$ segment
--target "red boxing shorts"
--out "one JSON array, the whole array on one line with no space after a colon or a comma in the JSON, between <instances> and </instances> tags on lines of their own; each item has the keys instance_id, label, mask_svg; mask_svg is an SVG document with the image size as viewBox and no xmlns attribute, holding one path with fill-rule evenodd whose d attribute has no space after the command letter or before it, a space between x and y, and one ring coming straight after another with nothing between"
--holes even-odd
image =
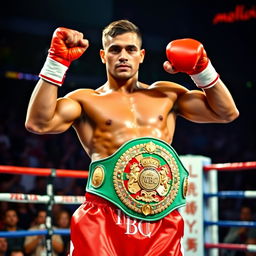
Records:
<instances>
[{"instance_id":1,"label":"red boxing shorts","mask_svg":"<svg viewBox=\"0 0 256 256\"><path fill-rule=\"evenodd\" d=\"M86 200L75 212L72 217L71 230L71 243L70 256L82 256L86 255L95 256L129 256L133 255L140 256L183 256L182 250L181 241L183 236L184 228L184 222L181 216L177 210L172 211L169 215L157 221L147 222L132 218L126 215L112 203L102 198L86 192Z\"/></svg>"}]
</instances>

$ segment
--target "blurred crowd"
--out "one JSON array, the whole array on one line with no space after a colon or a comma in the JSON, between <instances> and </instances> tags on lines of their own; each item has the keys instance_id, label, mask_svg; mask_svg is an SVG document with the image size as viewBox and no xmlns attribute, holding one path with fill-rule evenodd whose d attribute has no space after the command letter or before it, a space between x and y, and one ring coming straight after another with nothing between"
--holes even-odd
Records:
<instances>
[{"instance_id":1,"label":"blurred crowd","mask_svg":"<svg viewBox=\"0 0 256 256\"><path fill-rule=\"evenodd\" d=\"M16 207L15 206L11 207L9 203L8 208L4 209L5 205L0 205L3 207L1 211L0 230L3 231L8 231L10 232L22 230L34 231L37 230L46 229L45 225L46 221L47 212L44 208L39 208L33 213L29 212L29 206L23 205ZM36 235L32 236L0 238L0 256L22 256L26 255L37 256L41 256L46 255L46 237L43 235ZM52 246L53 256L64 256L68 255L69 251L70 243L70 235L52 235ZM70 210L59 206L58 209L54 209L52 217L53 224L53 228L68 229L70 225L70 218L71 214Z\"/></svg>"}]
</instances>

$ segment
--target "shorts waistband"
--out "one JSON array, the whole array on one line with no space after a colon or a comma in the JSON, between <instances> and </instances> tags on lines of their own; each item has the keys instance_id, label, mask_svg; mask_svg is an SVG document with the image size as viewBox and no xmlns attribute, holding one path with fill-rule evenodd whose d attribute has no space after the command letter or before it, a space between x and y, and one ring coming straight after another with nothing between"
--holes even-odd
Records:
<instances>
[{"instance_id":1,"label":"shorts waistband","mask_svg":"<svg viewBox=\"0 0 256 256\"><path fill-rule=\"evenodd\" d=\"M97 195L87 192L86 193L85 195L86 201L93 203L100 204L98 205L110 206L115 207L115 205L109 201Z\"/></svg>"}]
</instances>

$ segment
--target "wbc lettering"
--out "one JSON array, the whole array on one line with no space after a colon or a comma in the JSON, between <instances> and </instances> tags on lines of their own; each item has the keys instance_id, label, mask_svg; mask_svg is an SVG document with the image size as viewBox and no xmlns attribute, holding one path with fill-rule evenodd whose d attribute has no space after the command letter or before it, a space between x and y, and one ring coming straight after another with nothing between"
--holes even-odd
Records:
<instances>
[{"instance_id":1,"label":"wbc lettering","mask_svg":"<svg viewBox=\"0 0 256 256\"><path fill-rule=\"evenodd\" d=\"M149 222L144 222L140 220L138 223L136 219L131 218L128 216L123 215L123 219L122 216L122 211L119 209L117 209L117 220L116 224L119 225L124 225L126 226L126 230L125 234L130 235L135 235L139 232L142 236L151 238L150 224ZM124 220L123 222L121 221Z\"/></svg>"}]
</instances>

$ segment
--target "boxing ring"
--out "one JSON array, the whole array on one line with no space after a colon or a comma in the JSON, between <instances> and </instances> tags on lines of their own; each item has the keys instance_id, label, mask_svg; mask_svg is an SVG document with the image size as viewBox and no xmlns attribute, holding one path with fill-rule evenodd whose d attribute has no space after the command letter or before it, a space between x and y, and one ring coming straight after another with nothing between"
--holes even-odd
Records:
<instances>
[{"instance_id":1,"label":"boxing ring","mask_svg":"<svg viewBox=\"0 0 256 256\"><path fill-rule=\"evenodd\" d=\"M70 204L79 205L83 203L86 197L82 196L69 196L63 195L59 196L53 194L53 182L55 177L62 177L77 178L86 179L88 176L88 171L74 170L68 170L58 169L60 170L45 168L17 167L18 166L0 166L0 173L15 174L22 175L26 175L47 176L48 178L46 190L47 194L45 195L28 194L16 193L0 193L0 201L14 202L19 203L31 203L46 204L47 208L47 214L46 218L45 229L39 230L22 230L9 232L7 231L0 231L0 237L4 237L8 238L13 237L19 237L41 235L46 235L46 250L47 256L52 256L52 246L51 239L53 234L62 235L70 235L70 229L54 229L52 224L52 208L54 204Z\"/></svg>"},{"instance_id":2,"label":"boxing ring","mask_svg":"<svg viewBox=\"0 0 256 256\"><path fill-rule=\"evenodd\" d=\"M228 171L241 172L245 170L256 170L256 162L233 163L217 164L211 164L211 159L203 156L195 156L189 155L180 157L185 167L189 170L190 174L187 196L187 205L179 210L184 219L185 223L185 232L183 242L185 256L219 256L219 249L240 250L252 252L256 252L256 245L219 243L219 227L252 227L256 228L256 221L245 222L243 221L224 221L218 219L218 200L224 198L256 198L256 191L218 191L218 172ZM72 204L79 205L84 202L85 196L66 196L54 195L53 190L53 186L54 178L59 177L80 178L85 180L88 176L88 171L41 168L37 168L10 166L0 166L0 173L23 175L48 176L46 195L25 194L17 193L0 193L0 201L20 203L35 203L46 204L47 208L47 213L45 229L29 231L30 230L22 230L9 232L7 231L0 231L0 237L20 237L42 235L46 235L46 242L47 256L52 255L52 250L51 239L53 234L64 235L70 235L70 229L59 229L53 228L52 221L52 208L54 204Z\"/></svg>"},{"instance_id":3,"label":"boxing ring","mask_svg":"<svg viewBox=\"0 0 256 256\"><path fill-rule=\"evenodd\" d=\"M252 171L256 169L256 162L246 162L242 163L237 163L219 164L215 164L207 166L204 166L204 172L216 172L225 171L227 172L232 171L236 172L241 171L250 170ZM243 198L241 199L250 198L256 198L256 190L254 191L248 190L250 191L222 191L210 193L204 193L204 197L209 200L214 197L217 198ZM213 225L221 227L247 227L249 228L256 227L256 221L213 221L205 220L204 223L207 226L213 226ZM256 252L256 245L234 244L228 244L222 243L218 244L210 243L205 243L205 248L212 249L210 248L229 249L240 250L252 252Z\"/></svg>"},{"instance_id":4,"label":"boxing ring","mask_svg":"<svg viewBox=\"0 0 256 256\"><path fill-rule=\"evenodd\" d=\"M185 253L185 256L219 256L220 249L237 250L256 252L256 245L236 244L219 243L219 227L256 227L256 221L230 221L219 220L219 200L226 198L256 198L256 191L219 191L218 184L218 172L242 172L246 170L255 171L256 169L256 162L212 164L210 158L202 156L195 156L190 155L186 156L181 156L181 160L190 173L188 190L187 195L187 205L179 210L184 219L185 223L185 231L183 244Z\"/></svg>"}]
</instances>

